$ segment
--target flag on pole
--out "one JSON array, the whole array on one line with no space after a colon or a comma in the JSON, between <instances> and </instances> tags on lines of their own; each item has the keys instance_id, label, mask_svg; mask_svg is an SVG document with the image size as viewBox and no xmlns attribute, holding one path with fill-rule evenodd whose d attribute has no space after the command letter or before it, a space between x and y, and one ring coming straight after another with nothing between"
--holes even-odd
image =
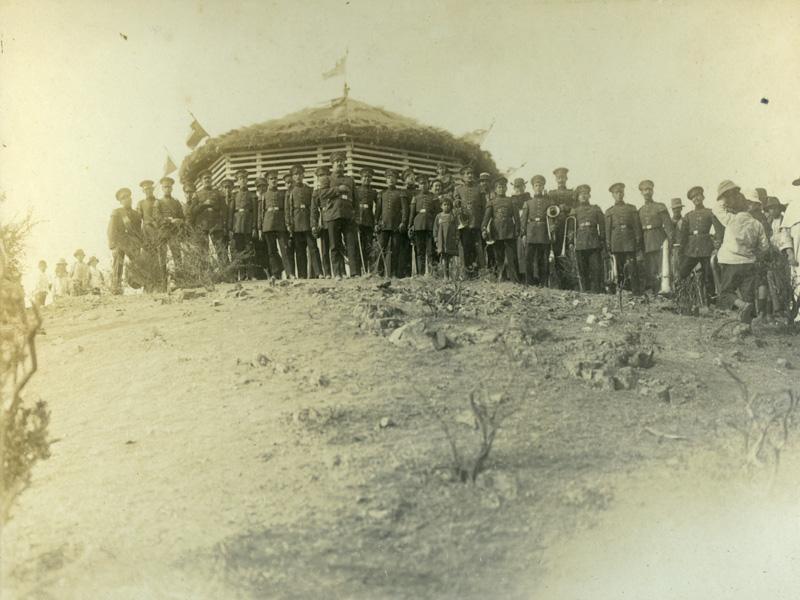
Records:
<instances>
[{"instance_id":1,"label":"flag on pole","mask_svg":"<svg viewBox=\"0 0 800 600\"><path fill-rule=\"evenodd\" d=\"M334 67L327 71L322 74L322 78L326 80L338 76L346 76L346 63L349 52L349 49L345 54L345 55L338 59Z\"/></svg>"},{"instance_id":2,"label":"flag on pole","mask_svg":"<svg viewBox=\"0 0 800 600\"><path fill-rule=\"evenodd\" d=\"M507 168L504 172L504 176L509 179L512 175L526 166L527 162L524 162L518 166L514 167L511 167Z\"/></svg>"},{"instance_id":3,"label":"flag on pole","mask_svg":"<svg viewBox=\"0 0 800 600\"><path fill-rule=\"evenodd\" d=\"M210 136L207 132L193 115L191 115L193 120L190 126L190 132L187 138L186 143L190 149L194 150L203 139Z\"/></svg>"},{"instance_id":4,"label":"flag on pole","mask_svg":"<svg viewBox=\"0 0 800 600\"><path fill-rule=\"evenodd\" d=\"M464 141L478 145L481 145L486 138L493 127L494 122L493 120L489 127L485 129L477 129L471 132L469 132L461 136Z\"/></svg>"},{"instance_id":5,"label":"flag on pole","mask_svg":"<svg viewBox=\"0 0 800 600\"><path fill-rule=\"evenodd\" d=\"M177 167L173 160L169 154L167 155L164 167L164 171L163 176L165 177L176 171Z\"/></svg>"}]
</instances>

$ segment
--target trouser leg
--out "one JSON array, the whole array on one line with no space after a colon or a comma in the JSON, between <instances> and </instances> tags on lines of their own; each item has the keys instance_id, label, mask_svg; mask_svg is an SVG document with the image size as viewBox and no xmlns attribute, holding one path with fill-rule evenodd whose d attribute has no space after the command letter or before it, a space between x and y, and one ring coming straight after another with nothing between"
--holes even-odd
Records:
<instances>
[{"instance_id":1,"label":"trouser leg","mask_svg":"<svg viewBox=\"0 0 800 600\"><path fill-rule=\"evenodd\" d=\"M506 276L509 280L515 283L519 281L518 275L517 254L517 244L514 238L501 241L504 251L504 265Z\"/></svg>"},{"instance_id":2,"label":"trouser leg","mask_svg":"<svg viewBox=\"0 0 800 600\"><path fill-rule=\"evenodd\" d=\"M296 268L295 272L298 278L306 278L309 276L308 271L308 255L311 248L308 238L311 235L307 232L293 232L293 239L294 243L292 253Z\"/></svg>"},{"instance_id":3,"label":"trouser leg","mask_svg":"<svg viewBox=\"0 0 800 600\"><path fill-rule=\"evenodd\" d=\"M330 242L326 224L324 230L320 232L319 243L320 241L320 251L322 271L325 277L331 277L332 267L330 257Z\"/></svg>"},{"instance_id":4,"label":"trouser leg","mask_svg":"<svg viewBox=\"0 0 800 600\"><path fill-rule=\"evenodd\" d=\"M477 243L474 236L474 229L466 227L460 230L460 236L463 253L465 274L470 275L474 274L477 267L476 253Z\"/></svg>"},{"instance_id":5,"label":"trouser leg","mask_svg":"<svg viewBox=\"0 0 800 600\"><path fill-rule=\"evenodd\" d=\"M343 226L343 230L351 277L361 275L361 264L358 243L358 233L357 226L353 220L344 220Z\"/></svg>"},{"instance_id":6,"label":"trouser leg","mask_svg":"<svg viewBox=\"0 0 800 600\"><path fill-rule=\"evenodd\" d=\"M117 294L121 293L124 264L125 254L123 250L119 249L114 249L112 252L112 262L111 285L112 293Z\"/></svg>"},{"instance_id":7,"label":"trouser leg","mask_svg":"<svg viewBox=\"0 0 800 600\"><path fill-rule=\"evenodd\" d=\"M281 258L282 264L288 278L294 276L294 268L290 249L288 232L280 231L276 233L276 239Z\"/></svg>"},{"instance_id":8,"label":"trouser leg","mask_svg":"<svg viewBox=\"0 0 800 600\"><path fill-rule=\"evenodd\" d=\"M342 237L342 231L343 219L335 219L327 223L331 261L332 274L337 277L345 276L344 251Z\"/></svg>"},{"instance_id":9,"label":"trouser leg","mask_svg":"<svg viewBox=\"0 0 800 600\"><path fill-rule=\"evenodd\" d=\"M429 236L429 232L425 230L414 230L414 237L415 247L416 269L417 275L421 275L425 274L426 263L425 258L427 250L427 239Z\"/></svg>"}]
</instances>

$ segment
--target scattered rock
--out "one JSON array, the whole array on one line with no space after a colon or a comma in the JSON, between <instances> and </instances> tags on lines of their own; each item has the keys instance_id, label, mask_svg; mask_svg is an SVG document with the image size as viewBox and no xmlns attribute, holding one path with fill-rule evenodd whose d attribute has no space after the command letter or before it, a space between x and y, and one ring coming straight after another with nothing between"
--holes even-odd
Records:
<instances>
[{"instance_id":1,"label":"scattered rock","mask_svg":"<svg viewBox=\"0 0 800 600\"><path fill-rule=\"evenodd\" d=\"M321 375L320 375L317 382L320 387L326 387L331 384L330 383L330 378L323 374Z\"/></svg>"},{"instance_id":2,"label":"scattered rock","mask_svg":"<svg viewBox=\"0 0 800 600\"><path fill-rule=\"evenodd\" d=\"M265 367L270 363L270 360L265 354L261 353L255 357L254 363L253 361L254 366L258 366Z\"/></svg>"},{"instance_id":3,"label":"scattered rock","mask_svg":"<svg viewBox=\"0 0 800 600\"><path fill-rule=\"evenodd\" d=\"M374 509L367 511L367 515L371 518L377 520L384 520L389 519L392 515L392 511L389 509Z\"/></svg>"},{"instance_id":4,"label":"scattered rock","mask_svg":"<svg viewBox=\"0 0 800 600\"><path fill-rule=\"evenodd\" d=\"M80 345L78 345L77 348L77 352L80 353L84 351L84 347Z\"/></svg>"},{"instance_id":5,"label":"scattered rock","mask_svg":"<svg viewBox=\"0 0 800 600\"><path fill-rule=\"evenodd\" d=\"M594 324L597 320L597 316L593 314L587 315L586 322L589 326L590 325Z\"/></svg>"},{"instance_id":6,"label":"scattered rock","mask_svg":"<svg viewBox=\"0 0 800 600\"><path fill-rule=\"evenodd\" d=\"M390 418L388 417L384 417L380 419L379 424L380 429L384 429L395 426L395 422Z\"/></svg>"},{"instance_id":7,"label":"scattered rock","mask_svg":"<svg viewBox=\"0 0 800 600\"><path fill-rule=\"evenodd\" d=\"M699 359L702 357L701 353L693 351L687 351L686 353L685 351L685 356L690 359L695 360Z\"/></svg>"},{"instance_id":8,"label":"scattered rock","mask_svg":"<svg viewBox=\"0 0 800 600\"><path fill-rule=\"evenodd\" d=\"M630 390L635 388L637 383L638 377L636 371L631 367L623 367L618 369L617 369L613 376L615 389L620 390Z\"/></svg>"},{"instance_id":9,"label":"scattered rock","mask_svg":"<svg viewBox=\"0 0 800 600\"><path fill-rule=\"evenodd\" d=\"M277 373L284 374L288 373L291 369L288 365L281 363L275 362L273 368L274 372Z\"/></svg>"},{"instance_id":10,"label":"scattered rock","mask_svg":"<svg viewBox=\"0 0 800 600\"><path fill-rule=\"evenodd\" d=\"M409 347L418 350L428 350L435 349L435 339L438 333L429 331L425 322L421 319L415 319L394 330L389 337L389 341L393 344L402 347Z\"/></svg>"},{"instance_id":11,"label":"scattered rock","mask_svg":"<svg viewBox=\"0 0 800 600\"><path fill-rule=\"evenodd\" d=\"M516 498L518 494L518 483L516 477L512 474L500 471L491 470L485 472L480 475L477 482L479 487L493 491L501 500L512 500Z\"/></svg>"},{"instance_id":12,"label":"scattered rock","mask_svg":"<svg viewBox=\"0 0 800 600\"><path fill-rule=\"evenodd\" d=\"M213 300L210 304L211 307L217 307L222 305L222 302L219 300Z\"/></svg>"},{"instance_id":13,"label":"scattered rock","mask_svg":"<svg viewBox=\"0 0 800 600\"><path fill-rule=\"evenodd\" d=\"M456 423L464 425L472 429L477 429L478 425L474 413L470 410L463 410L457 414L454 418L454 420Z\"/></svg>"},{"instance_id":14,"label":"scattered rock","mask_svg":"<svg viewBox=\"0 0 800 600\"><path fill-rule=\"evenodd\" d=\"M437 350L442 350L447 348L449 344L449 341L446 335L443 331L440 330L436 332L434 339L434 348Z\"/></svg>"},{"instance_id":15,"label":"scattered rock","mask_svg":"<svg viewBox=\"0 0 800 600\"><path fill-rule=\"evenodd\" d=\"M777 367L781 369L788 370L792 370L793 366L788 359L784 358L778 358L776 362Z\"/></svg>"},{"instance_id":16,"label":"scattered rock","mask_svg":"<svg viewBox=\"0 0 800 600\"><path fill-rule=\"evenodd\" d=\"M185 289L179 291L177 295L179 300L188 300L205 297L208 294L204 291L200 290Z\"/></svg>"},{"instance_id":17,"label":"scattered rock","mask_svg":"<svg viewBox=\"0 0 800 600\"><path fill-rule=\"evenodd\" d=\"M338 454L330 454L325 457L325 464L328 469L333 469L342 465L343 461L342 462L342 457Z\"/></svg>"},{"instance_id":18,"label":"scattered rock","mask_svg":"<svg viewBox=\"0 0 800 600\"><path fill-rule=\"evenodd\" d=\"M654 392L657 399L664 402L669 403L671 399L670 387L666 385L662 385L654 388Z\"/></svg>"},{"instance_id":19,"label":"scattered rock","mask_svg":"<svg viewBox=\"0 0 800 600\"><path fill-rule=\"evenodd\" d=\"M239 379L238 384L241 385L247 385L253 382L254 380L248 377L244 377Z\"/></svg>"},{"instance_id":20,"label":"scattered rock","mask_svg":"<svg viewBox=\"0 0 800 600\"><path fill-rule=\"evenodd\" d=\"M653 366L654 362L653 357L655 352L651 349L648 351L641 350L635 351L628 356L627 363L628 366L642 368L649 368Z\"/></svg>"},{"instance_id":21,"label":"scattered rock","mask_svg":"<svg viewBox=\"0 0 800 600\"><path fill-rule=\"evenodd\" d=\"M734 349L734 350L730 352L729 357L736 360L741 360L743 357L743 353L738 349Z\"/></svg>"},{"instance_id":22,"label":"scattered rock","mask_svg":"<svg viewBox=\"0 0 800 600\"><path fill-rule=\"evenodd\" d=\"M752 330L749 324L740 323L733 327L732 332L732 338L736 340L752 335Z\"/></svg>"}]
</instances>

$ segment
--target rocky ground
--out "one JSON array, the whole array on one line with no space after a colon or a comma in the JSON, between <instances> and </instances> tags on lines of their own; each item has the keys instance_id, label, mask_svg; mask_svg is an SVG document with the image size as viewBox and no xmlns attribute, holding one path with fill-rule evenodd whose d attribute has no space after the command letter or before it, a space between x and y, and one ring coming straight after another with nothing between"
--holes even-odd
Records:
<instances>
[{"instance_id":1,"label":"rocky ground","mask_svg":"<svg viewBox=\"0 0 800 600\"><path fill-rule=\"evenodd\" d=\"M678 317L667 302L622 299L476 282L364 280L256 283L159 296L78 299L45 308L45 333L40 340L40 370L26 393L29 401L44 398L52 408L52 457L40 465L2 535L2 598L796 598L800 583L800 510L797 505L800 445L786 389L798 388L799 339L772 326L740 327L725 313ZM492 440L486 460L476 466L475 457ZM748 404L733 374L756 399ZM762 445L747 454L745 437Z\"/></svg>"}]
</instances>

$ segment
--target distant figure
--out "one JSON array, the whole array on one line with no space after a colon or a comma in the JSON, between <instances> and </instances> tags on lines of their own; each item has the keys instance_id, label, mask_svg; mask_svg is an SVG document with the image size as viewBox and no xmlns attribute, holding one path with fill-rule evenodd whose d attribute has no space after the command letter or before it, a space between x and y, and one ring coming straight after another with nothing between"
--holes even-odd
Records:
<instances>
[{"instance_id":1,"label":"distant figure","mask_svg":"<svg viewBox=\"0 0 800 600\"><path fill-rule=\"evenodd\" d=\"M455 216L452 211L452 199L448 196L443 196L441 202L441 212L437 214L434 220L433 231L433 237L435 241L437 252L440 258L440 262L444 264L444 271L445 279L450 279L450 264L453 257L457 256L459 252L458 243L458 223Z\"/></svg>"},{"instance_id":2,"label":"distant figure","mask_svg":"<svg viewBox=\"0 0 800 600\"><path fill-rule=\"evenodd\" d=\"M36 287L34 290L33 299L34 303L38 306L41 307L45 305L46 299L52 288L52 284L50 278L46 273L47 267L46 261L40 260L38 264L39 274Z\"/></svg>"},{"instance_id":3,"label":"distant figure","mask_svg":"<svg viewBox=\"0 0 800 600\"><path fill-rule=\"evenodd\" d=\"M53 301L60 297L62 297L70 295L70 278L67 269L67 261L62 258L56 263L55 272L55 277L53 285Z\"/></svg>"},{"instance_id":4,"label":"distant figure","mask_svg":"<svg viewBox=\"0 0 800 600\"><path fill-rule=\"evenodd\" d=\"M639 209L639 218L642 230L643 250L644 254L643 269L644 288L651 290L654 295L661 292L662 263L663 265L662 246L665 239L670 245L673 234L673 223L666 205L660 202L656 202L653 197L654 189L654 183L650 180L643 180L638 186L645 202Z\"/></svg>"},{"instance_id":5,"label":"distant figure","mask_svg":"<svg viewBox=\"0 0 800 600\"><path fill-rule=\"evenodd\" d=\"M88 265L84 263L85 254L82 249L77 249L73 255L76 261L72 266L70 270L71 288L71 294L77 296L87 294L89 287L89 269Z\"/></svg>"},{"instance_id":6,"label":"distant figure","mask_svg":"<svg viewBox=\"0 0 800 600\"><path fill-rule=\"evenodd\" d=\"M517 261L517 241L520 231L520 222L515 198L507 196L508 179L502 176L496 179L494 183L494 197L486 206L482 223L482 234L485 238L492 237L496 241L495 255L497 262L497 272L498 280L509 280L515 283L519 281Z\"/></svg>"},{"instance_id":7,"label":"distant figure","mask_svg":"<svg viewBox=\"0 0 800 600\"><path fill-rule=\"evenodd\" d=\"M92 294L99 295L104 285L104 278L97 266L99 263L98 259L93 255L88 261L89 277L89 281L88 286L89 290Z\"/></svg>"},{"instance_id":8,"label":"distant figure","mask_svg":"<svg viewBox=\"0 0 800 600\"><path fill-rule=\"evenodd\" d=\"M121 188L116 193L116 198L121 206L113 211L110 218L107 231L109 248L112 252L113 261L112 263L111 294L121 294L124 264L126 256L132 261L138 260L141 252L142 232L142 218L139 213L132 208L131 190L127 188Z\"/></svg>"}]
</instances>

